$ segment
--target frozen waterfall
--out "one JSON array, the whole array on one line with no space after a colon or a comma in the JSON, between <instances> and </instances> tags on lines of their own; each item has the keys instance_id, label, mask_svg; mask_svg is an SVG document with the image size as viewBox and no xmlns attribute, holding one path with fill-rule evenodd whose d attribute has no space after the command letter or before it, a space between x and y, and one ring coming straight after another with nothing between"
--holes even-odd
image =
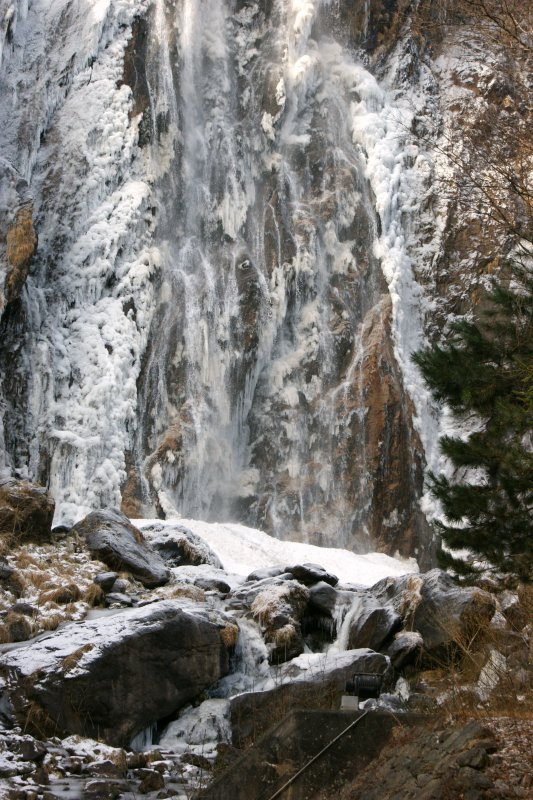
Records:
<instances>
[{"instance_id":1,"label":"frozen waterfall","mask_svg":"<svg viewBox=\"0 0 533 800\"><path fill-rule=\"evenodd\" d=\"M11 468L48 484L57 502L57 521L71 522L95 507L121 504L129 515L150 514L244 521L284 537L364 551L379 546L391 553L424 547L427 531L419 506L424 460L433 436L427 401L408 356L420 343L423 309L406 244L427 162L409 136L416 96L399 76L403 54L399 46L376 78L361 47L342 30L342 4L325 0L275 0L265 3L230 0L103 0L99 2L33 0L19 17L2 58L0 150L29 185L39 245L22 298L4 314L3 385L6 451Z\"/></svg>"}]
</instances>

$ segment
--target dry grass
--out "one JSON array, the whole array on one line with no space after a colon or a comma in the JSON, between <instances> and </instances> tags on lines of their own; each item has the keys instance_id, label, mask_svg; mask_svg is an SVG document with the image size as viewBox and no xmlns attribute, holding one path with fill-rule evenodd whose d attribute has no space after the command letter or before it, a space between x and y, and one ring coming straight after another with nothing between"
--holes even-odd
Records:
<instances>
[{"instance_id":1,"label":"dry grass","mask_svg":"<svg viewBox=\"0 0 533 800\"><path fill-rule=\"evenodd\" d=\"M165 594L165 596L171 599L180 598L188 598L194 601L201 602L205 602L205 591L202 589L191 584L181 583L176 585L171 586Z\"/></svg>"},{"instance_id":2,"label":"dry grass","mask_svg":"<svg viewBox=\"0 0 533 800\"><path fill-rule=\"evenodd\" d=\"M220 636L223 643L227 649L235 649L237 642L239 633L239 629L237 625L229 623L220 630Z\"/></svg>"},{"instance_id":3,"label":"dry grass","mask_svg":"<svg viewBox=\"0 0 533 800\"><path fill-rule=\"evenodd\" d=\"M57 613L48 616L44 616L40 617L38 623L41 630L46 631L51 631L56 630L61 623L67 619L62 613Z\"/></svg>"},{"instance_id":4,"label":"dry grass","mask_svg":"<svg viewBox=\"0 0 533 800\"><path fill-rule=\"evenodd\" d=\"M105 597L105 593L101 587L94 583L91 583L83 592L82 597L83 601L87 603L91 607L102 605Z\"/></svg>"},{"instance_id":5,"label":"dry grass","mask_svg":"<svg viewBox=\"0 0 533 800\"><path fill-rule=\"evenodd\" d=\"M64 672L66 673L74 669L78 664L84 654L92 650L94 646L92 643L87 643L62 660L62 667Z\"/></svg>"},{"instance_id":6,"label":"dry grass","mask_svg":"<svg viewBox=\"0 0 533 800\"><path fill-rule=\"evenodd\" d=\"M15 562L18 569L26 569L30 567L34 567L40 570L40 565L34 556L29 553L24 549L20 549L15 557Z\"/></svg>"},{"instance_id":7,"label":"dry grass","mask_svg":"<svg viewBox=\"0 0 533 800\"><path fill-rule=\"evenodd\" d=\"M40 605L48 602L53 602L65 605L69 605L80 599L81 593L79 587L74 583L69 583L62 586L56 586L40 593L38 601Z\"/></svg>"},{"instance_id":8,"label":"dry grass","mask_svg":"<svg viewBox=\"0 0 533 800\"><path fill-rule=\"evenodd\" d=\"M51 588L56 584L53 580L52 573L44 570L26 569L24 574L27 584L36 590L43 590Z\"/></svg>"},{"instance_id":9,"label":"dry grass","mask_svg":"<svg viewBox=\"0 0 533 800\"><path fill-rule=\"evenodd\" d=\"M448 719L458 722L463 722L473 718L481 719L495 715L523 718L533 718L533 625L526 626L521 630L517 630L502 618L496 623L490 622L482 612L476 617L472 616L462 633L449 629L452 640L449 659L435 660L435 668L420 674L420 678L434 691L441 695L441 706Z\"/></svg>"}]
</instances>

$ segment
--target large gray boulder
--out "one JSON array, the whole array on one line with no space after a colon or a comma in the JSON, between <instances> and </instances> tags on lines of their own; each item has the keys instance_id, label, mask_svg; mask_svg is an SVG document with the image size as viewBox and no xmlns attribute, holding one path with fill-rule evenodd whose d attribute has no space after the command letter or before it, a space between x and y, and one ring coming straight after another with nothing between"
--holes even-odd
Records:
<instances>
[{"instance_id":1,"label":"large gray boulder","mask_svg":"<svg viewBox=\"0 0 533 800\"><path fill-rule=\"evenodd\" d=\"M230 699L230 716L233 744L238 747L245 746L294 708L338 709L347 681L351 681L355 672L381 673L387 679L391 663L387 656L367 649L345 651L303 655L280 667L277 674L274 689L269 682L263 686L259 683L256 691L238 695Z\"/></svg>"},{"instance_id":2,"label":"large gray boulder","mask_svg":"<svg viewBox=\"0 0 533 800\"><path fill-rule=\"evenodd\" d=\"M462 587L457 585L451 576L438 568L424 574L403 576L396 578L387 578L374 585L368 591L378 605L389 606L401 616L407 629L419 632L423 639L425 653L443 656L454 646L463 645L477 632L487 626L495 612L496 605L494 597L488 592L475 587Z\"/></svg>"},{"instance_id":3,"label":"large gray boulder","mask_svg":"<svg viewBox=\"0 0 533 800\"><path fill-rule=\"evenodd\" d=\"M0 536L8 545L13 546L26 541L32 541L38 543L49 542L51 538L52 522L56 503L43 486L10 478L0 482Z\"/></svg>"},{"instance_id":4,"label":"large gray boulder","mask_svg":"<svg viewBox=\"0 0 533 800\"><path fill-rule=\"evenodd\" d=\"M71 535L78 536L84 539L92 555L102 561L110 568L119 571L126 571L139 580L149 589L168 583L171 574L160 555L151 548L139 530L132 524L126 516L116 509L107 509L100 511L92 512L71 528Z\"/></svg>"},{"instance_id":5,"label":"large gray boulder","mask_svg":"<svg viewBox=\"0 0 533 800\"><path fill-rule=\"evenodd\" d=\"M3 656L0 671L7 683L7 691L19 721L26 730L34 729L62 735L75 733L100 739L116 746L126 746L135 735L161 718L169 715L194 699L229 671L229 660L225 621L211 622L200 608L177 601L161 601L140 608L129 609L78 624L71 624L40 640L14 650Z\"/></svg>"}]
</instances>

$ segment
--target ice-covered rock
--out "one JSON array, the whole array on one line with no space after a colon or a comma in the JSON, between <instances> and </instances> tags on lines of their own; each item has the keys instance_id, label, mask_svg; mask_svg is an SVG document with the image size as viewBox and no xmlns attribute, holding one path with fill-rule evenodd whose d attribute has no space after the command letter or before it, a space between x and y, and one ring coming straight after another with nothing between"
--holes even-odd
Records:
<instances>
[{"instance_id":1,"label":"ice-covered rock","mask_svg":"<svg viewBox=\"0 0 533 800\"><path fill-rule=\"evenodd\" d=\"M20 721L29 726L37 724L65 734L74 733L100 738L111 744L121 746L129 742L137 733L191 701L229 670L228 649L224 643L225 620L211 621L203 608L181 601L161 601L139 608L106 614L93 620L67 626L39 640L13 650L3 656L0 669L7 682L8 692Z\"/></svg>"}]
</instances>

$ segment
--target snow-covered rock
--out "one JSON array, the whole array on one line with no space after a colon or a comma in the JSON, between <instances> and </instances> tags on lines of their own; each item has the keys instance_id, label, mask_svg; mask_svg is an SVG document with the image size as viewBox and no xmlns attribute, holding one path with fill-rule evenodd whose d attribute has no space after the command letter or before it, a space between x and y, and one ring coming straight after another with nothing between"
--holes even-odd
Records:
<instances>
[{"instance_id":1,"label":"snow-covered rock","mask_svg":"<svg viewBox=\"0 0 533 800\"><path fill-rule=\"evenodd\" d=\"M140 731L191 701L229 670L229 657L223 634L225 622L215 616L212 622L203 608L181 601L161 601L140 608L112 613L78 624L71 624L39 640L12 650L3 656L0 669L7 682L7 690L19 719L30 727L38 719L43 727L63 733L76 733L102 739L113 745L125 745Z\"/></svg>"},{"instance_id":2,"label":"snow-covered rock","mask_svg":"<svg viewBox=\"0 0 533 800\"><path fill-rule=\"evenodd\" d=\"M129 572L143 583L147 587L152 588L167 583L170 578L170 573L160 555L148 545L142 534L119 510L107 509L102 511L92 512L71 529L71 535L83 538L93 556L101 560L111 568Z\"/></svg>"}]
</instances>

